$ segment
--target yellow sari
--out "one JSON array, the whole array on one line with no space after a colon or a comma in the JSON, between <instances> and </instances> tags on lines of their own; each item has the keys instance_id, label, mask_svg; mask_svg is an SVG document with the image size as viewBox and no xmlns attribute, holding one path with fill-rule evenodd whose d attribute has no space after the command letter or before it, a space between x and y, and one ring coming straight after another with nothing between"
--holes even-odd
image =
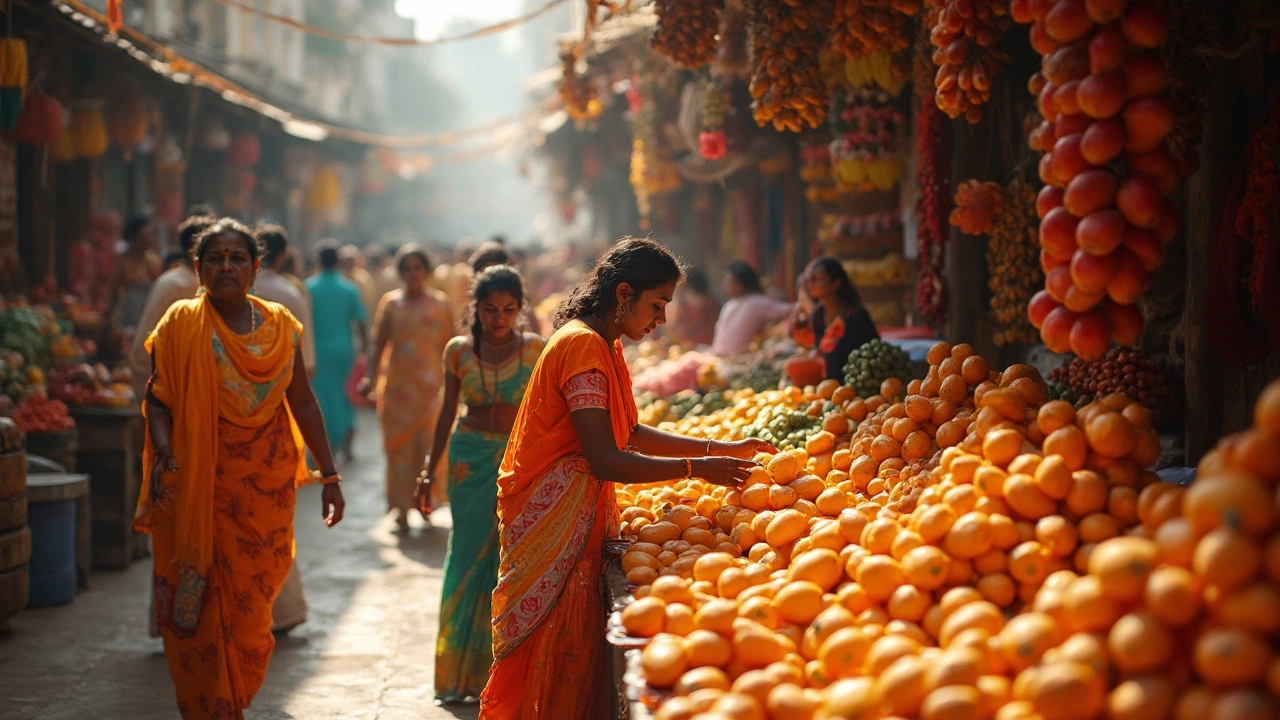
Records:
<instances>
[{"instance_id":1,"label":"yellow sari","mask_svg":"<svg viewBox=\"0 0 1280 720\"><path fill-rule=\"evenodd\" d=\"M292 524L295 487L307 477L301 436L284 399L292 377L301 326L283 306L251 298L265 321L253 332L244 336L232 332L203 295L173 305L145 343L155 367L149 393L168 410L173 422L172 448L179 467L153 488L149 471L155 462L150 432L145 439L143 482L134 525L153 538L155 610L183 718L239 718L261 685L273 647L271 605L284 582L293 558Z\"/></svg>"},{"instance_id":2,"label":"yellow sari","mask_svg":"<svg viewBox=\"0 0 1280 720\"><path fill-rule=\"evenodd\" d=\"M624 449L638 420L629 373L618 342L611 345L584 324L575 320L553 334L532 374L502 464L498 484L501 554L498 584L493 594L493 637L495 661L481 699L481 717L487 720L518 718L604 718L610 716L610 651L605 639L605 608L601 585L602 541L618 532L618 512L611 483L592 477L571 419L563 388L575 376L597 370L605 381L614 440Z\"/></svg>"}]
</instances>

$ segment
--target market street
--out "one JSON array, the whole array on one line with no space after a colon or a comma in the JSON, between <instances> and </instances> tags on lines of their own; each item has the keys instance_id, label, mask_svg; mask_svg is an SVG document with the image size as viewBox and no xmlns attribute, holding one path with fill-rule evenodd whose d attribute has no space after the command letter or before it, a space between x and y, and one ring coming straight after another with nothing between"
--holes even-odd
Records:
<instances>
[{"instance_id":1,"label":"market street","mask_svg":"<svg viewBox=\"0 0 1280 720\"><path fill-rule=\"evenodd\" d=\"M394 523L383 512L383 456L376 418L367 412L360 419L355 461L343 467L347 511L344 523L327 532L319 520L319 487L305 488L298 497L297 548L310 610L307 622L279 640L265 683L246 716L255 720L347 718L369 720L476 718L477 706L436 707L432 702L433 668L441 580L449 523L448 510L435 514L436 528L415 528L405 541L390 533ZM10 620L11 630L0 635L0 717L4 720L59 720L77 718L177 718L172 685L159 640L147 637L147 619L150 561L140 561L121 573L101 572L90 576L91 591L80 593L71 605L22 612Z\"/></svg>"}]
</instances>

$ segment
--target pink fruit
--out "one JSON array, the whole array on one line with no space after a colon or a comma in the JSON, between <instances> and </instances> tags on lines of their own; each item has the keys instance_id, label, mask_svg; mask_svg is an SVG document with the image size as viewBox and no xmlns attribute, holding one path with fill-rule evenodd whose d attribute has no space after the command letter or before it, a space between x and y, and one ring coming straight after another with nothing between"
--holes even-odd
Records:
<instances>
[{"instance_id":1,"label":"pink fruit","mask_svg":"<svg viewBox=\"0 0 1280 720\"><path fill-rule=\"evenodd\" d=\"M1082 250L1077 250L1070 263L1069 267L1073 284L1079 288L1082 292L1095 294L1105 292L1110 282L1119 268L1119 260L1116 253L1099 256L1094 256Z\"/></svg>"},{"instance_id":2,"label":"pink fruit","mask_svg":"<svg viewBox=\"0 0 1280 720\"><path fill-rule=\"evenodd\" d=\"M1097 32L1090 41L1088 46L1090 69L1090 73L1099 73L1119 69L1124 63L1128 49L1128 45L1125 41L1118 23L1105 26Z\"/></svg>"},{"instance_id":3,"label":"pink fruit","mask_svg":"<svg viewBox=\"0 0 1280 720\"><path fill-rule=\"evenodd\" d=\"M1077 94L1077 101L1082 111L1090 117L1099 119L1113 117L1124 107L1127 96L1127 86L1123 71L1112 70L1093 74L1081 81Z\"/></svg>"},{"instance_id":4,"label":"pink fruit","mask_svg":"<svg viewBox=\"0 0 1280 720\"><path fill-rule=\"evenodd\" d=\"M1095 360L1101 357L1107 350L1110 344L1112 328L1105 314L1099 311L1091 311L1083 314L1076 318L1069 335L1069 344L1073 353L1085 360Z\"/></svg>"},{"instance_id":5,"label":"pink fruit","mask_svg":"<svg viewBox=\"0 0 1280 720\"><path fill-rule=\"evenodd\" d=\"M1084 158L1080 151L1081 134L1072 134L1063 137L1057 141L1051 154L1053 175L1059 181L1052 184L1060 184L1064 186L1082 172L1090 168L1089 163Z\"/></svg>"},{"instance_id":6,"label":"pink fruit","mask_svg":"<svg viewBox=\"0 0 1280 720\"><path fill-rule=\"evenodd\" d=\"M1146 177L1136 176L1127 179L1120 185L1115 197L1116 206L1130 224L1139 228L1149 229L1157 226L1164 209L1164 197L1156 183ZM1070 198L1070 185L1067 191L1067 197Z\"/></svg>"},{"instance_id":7,"label":"pink fruit","mask_svg":"<svg viewBox=\"0 0 1280 720\"><path fill-rule=\"evenodd\" d=\"M1042 339L1049 350L1056 353L1067 353L1070 349L1070 332L1078 315L1065 307L1059 307L1049 312L1044 319L1040 329Z\"/></svg>"},{"instance_id":8,"label":"pink fruit","mask_svg":"<svg viewBox=\"0 0 1280 720\"><path fill-rule=\"evenodd\" d=\"M1117 251L1118 261L1118 266L1106 289L1106 294L1114 302L1124 305L1132 305L1136 303L1149 284L1150 276L1143 268L1141 260L1133 253L1126 249L1122 248Z\"/></svg>"},{"instance_id":9,"label":"pink fruit","mask_svg":"<svg viewBox=\"0 0 1280 720\"><path fill-rule=\"evenodd\" d=\"M1071 259L1077 248L1076 237L1080 220L1073 215L1064 207L1058 207L1050 210L1045 216L1040 225L1039 232L1039 237L1042 248L1055 257L1064 260Z\"/></svg>"},{"instance_id":10,"label":"pink fruit","mask_svg":"<svg viewBox=\"0 0 1280 720\"><path fill-rule=\"evenodd\" d=\"M1124 218L1118 211L1111 209L1095 210L1078 222L1075 235L1077 246L1094 255L1107 255L1121 245L1126 225Z\"/></svg>"},{"instance_id":11,"label":"pink fruit","mask_svg":"<svg viewBox=\"0 0 1280 720\"><path fill-rule=\"evenodd\" d=\"M1051 38L1062 43L1070 43L1083 37L1093 26L1093 22L1086 11L1084 0L1058 0L1048 12L1044 19L1045 30Z\"/></svg>"},{"instance_id":12,"label":"pink fruit","mask_svg":"<svg viewBox=\"0 0 1280 720\"><path fill-rule=\"evenodd\" d=\"M1037 329L1041 328L1045 319L1049 313L1061 305L1045 290L1040 290L1033 296L1028 305L1028 316L1031 323Z\"/></svg>"},{"instance_id":13,"label":"pink fruit","mask_svg":"<svg viewBox=\"0 0 1280 720\"><path fill-rule=\"evenodd\" d=\"M1075 216L1082 218L1097 210L1112 206L1116 198L1117 184L1115 176L1109 171L1098 169L1092 169L1079 173L1067 186L1064 195L1064 207Z\"/></svg>"},{"instance_id":14,"label":"pink fruit","mask_svg":"<svg viewBox=\"0 0 1280 720\"><path fill-rule=\"evenodd\" d=\"M1043 220L1047 213L1053 209L1062 206L1063 202L1064 191L1062 189L1049 185L1042 188L1037 197L1036 208L1038 217Z\"/></svg>"},{"instance_id":15,"label":"pink fruit","mask_svg":"<svg viewBox=\"0 0 1280 720\"><path fill-rule=\"evenodd\" d=\"M1102 165L1111 161L1120 154L1126 141L1126 137L1122 120L1114 117L1095 121L1082 133L1080 150L1083 157L1090 163L1094 165Z\"/></svg>"}]
</instances>

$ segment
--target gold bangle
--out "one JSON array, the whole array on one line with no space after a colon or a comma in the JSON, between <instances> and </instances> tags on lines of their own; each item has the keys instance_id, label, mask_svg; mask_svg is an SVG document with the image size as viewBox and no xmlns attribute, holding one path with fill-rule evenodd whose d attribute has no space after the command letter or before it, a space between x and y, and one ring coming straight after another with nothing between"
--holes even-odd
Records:
<instances>
[{"instance_id":1,"label":"gold bangle","mask_svg":"<svg viewBox=\"0 0 1280 720\"><path fill-rule=\"evenodd\" d=\"M342 478L340 474L336 472L330 475L323 475L318 471L316 471L313 476L318 480L319 484L326 485L340 483Z\"/></svg>"}]
</instances>

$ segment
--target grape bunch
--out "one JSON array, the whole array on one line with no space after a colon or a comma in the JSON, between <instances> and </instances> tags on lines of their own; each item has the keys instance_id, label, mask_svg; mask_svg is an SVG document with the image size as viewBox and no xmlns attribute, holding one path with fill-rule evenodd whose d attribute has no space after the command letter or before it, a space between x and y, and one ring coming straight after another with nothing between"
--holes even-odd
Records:
<instances>
[{"instance_id":1,"label":"grape bunch","mask_svg":"<svg viewBox=\"0 0 1280 720\"><path fill-rule=\"evenodd\" d=\"M1050 376L1051 380L1065 382L1080 399L1103 397L1115 393L1122 393L1149 409L1152 413L1153 421L1158 422L1171 411L1172 394L1166 370L1156 361L1131 348L1114 347L1097 360L1091 362L1077 357L1070 365L1053 371Z\"/></svg>"},{"instance_id":2,"label":"grape bunch","mask_svg":"<svg viewBox=\"0 0 1280 720\"><path fill-rule=\"evenodd\" d=\"M829 100L826 81L820 62L823 41L831 16L831 4L826 0L744 0L752 74L749 87L755 121L762 126L771 122L777 131L801 132L804 128L816 128L825 123Z\"/></svg>"},{"instance_id":3,"label":"grape bunch","mask_svg":"<svg viewBox=\"0 0 1280 720\"><path fill-rule=\"evenodd\" d=\"M717 35L720 25L720 16L725 0L658 0L655 5L658 21L651 43L653 48L666 55L679 65L690 68L699 68L715 59L717 50Z\"/></svg>"},{"instance_id":4,"label":"grape bunch","mask_svg":"<svg viewBox=\"0 0 1280 720\"><path fill-rule=\"evenodd\" d=\"M894 345L875 338L852 352L844 368L846 385L854 386L859 397L871 397L879 393L883 382L891 378L896 378L905 382L910 379L911 373L910 359L906 352Z\"/></svg>"},{"instance_id":5,"label":"grape bunch","mask_svg":"<svg viewBox=\"0 0 1280 720\"><path fill-rule=\"evenodd\" d=\"M778 407L774 412L767 415L763 414L757 421L743 429L744 436L762 439L770 443L780 450L786 450L803 447L810 437L821 429L822 418L809 415L803 412Z\"/></svg>"},{"instance_id":6,"label":"grape bunch","mask_svg":"<svg viewBox=\"0 0 1280 720\"><path fill-rule=\"evenodd\" d=\"M758 393L773 389L777 389L783 377L783 370L775 365L761 364L753 367L746 372L734 378L731 382L732 389L742 389L749 388Z\"/></svg>"}]
</instances>

